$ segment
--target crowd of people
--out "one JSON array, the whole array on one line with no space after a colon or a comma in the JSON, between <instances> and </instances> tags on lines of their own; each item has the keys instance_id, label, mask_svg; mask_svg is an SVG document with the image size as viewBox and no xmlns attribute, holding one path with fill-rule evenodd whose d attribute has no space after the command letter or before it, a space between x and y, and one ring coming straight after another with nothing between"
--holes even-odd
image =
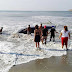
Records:
<instances>
[{"instance_id":1,"label":"crowd of people","mask_svg":"<svg viewBox=\"0 0 72 72\"><path fill-rule=\"evenodd\" d=\"M42 44L46 44L46 42L48 34L50 34L50 42L53 37L53 43L55 40L55 33L58 33L55 29L53 25L51 29L48 33L48 29L46 28L46 24L43 29L42 23L40 26L36 25L35 27L34 34L34 42L36 42L36 47L39 48L39 42L42 41ZM66 50L69 50L67 49L68 41L68 37L70 40L70 31L69 31L67 26L64 26L64 28L61 32L59 36L59 40L61 37L62 49L64 45L66 46ZM27 30L27 33L30 34L31 34L31 31L30 24Z\"/></svg>"},{"instance_id":2,"label":"crowd of people","mask_svg":"<svg viewBox=\"0 0 72 72\"><path fill-rule=\"evenodd\" d=\"M34 42L36 42L36 47L39 48L41 48L39 46L39 42L42 41L42 44L46 44L46 42L48 34L50 34L50 42L53 37L53 43L55 40L55 33L59 33L55 30L55 27L53 25L50 31L48 33L48 29L47 29L45 24L43 28L42 23L40 26L36 25L35 27L34 34ZM64 45L66 46L66 50L69 50L67 49L68 41L68 37L70 40L70 31L69 31L67 26L64 26L64 28L61 32L59 36L59 40L61 37L62 49ZM27 32L28 35L31 34L31 29L30 25L28 25ZM1 35L2 33L3 27L1 27L0 32Z\"/></svg>"}]
</instances>

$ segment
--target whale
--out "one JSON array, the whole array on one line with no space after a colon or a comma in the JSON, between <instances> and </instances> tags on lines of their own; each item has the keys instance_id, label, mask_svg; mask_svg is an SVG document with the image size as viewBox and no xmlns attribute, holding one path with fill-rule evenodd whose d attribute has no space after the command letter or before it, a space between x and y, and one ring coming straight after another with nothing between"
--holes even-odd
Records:
<instances>
[{"instance_id":1,"label":"whale","mask_svg":"<svg viewBox=\"0 0 72 72\"><path fill-rule=\"evenodd\" d=\"M27 28L26 28L19 30L18 33L28 34L27 33ZM31 27L31 33L34 33L35 27ZM52 28L52 26L46 26L46 27L48 30ZM56 28L56 26L53 27ZM44 27L43 26L43 28L44 28Z\"/></svg>"}]
</instances>

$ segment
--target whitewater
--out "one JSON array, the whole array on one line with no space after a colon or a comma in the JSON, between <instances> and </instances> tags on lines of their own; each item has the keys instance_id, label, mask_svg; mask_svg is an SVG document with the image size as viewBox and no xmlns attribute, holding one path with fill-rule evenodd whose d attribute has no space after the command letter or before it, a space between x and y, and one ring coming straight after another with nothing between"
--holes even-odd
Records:
<instances>
[{"instance_id":1,"label":"whitewater","mask_svg":"<svg viewBox=\"0 0 72 72\"><path fill-rule=\"evenodd\" d=\"M0 72L8 72L9 70L12 66L24 63L26 63L33 60L38 59L49 58L53 56L59 56L66 55L67 53L65 48L65 46L63 50L61 47L61 40L58 38L61 31L62 30L64 25L67 25L69 30L71 34L71 38L68 43L68 49L71 50L72 50L72 17L70 16L51 16L46 14L44 15L40 14L42 15L39 15L35 13L35 15L32 11L30 15L28 12L23 13L25 12L0 12L0 27L3 27L3 34L0 35ZM44 25L51 26L53 25L57 27L56 28L57 32L60 32L57 34L56 35L55 42L51 41L52 42L49 42L50 36L50 34L48 35L47 40L47 44L45 45L40 42L40 47L41 49L39 50L35 47L34 36L33 32L32 35L30 35L18 33L19 30L23 29L28 27L28 25L32 25L30 26L33 27L36 25L40 25L42 23L44 27Z\"/></svg>"}]
</instances>

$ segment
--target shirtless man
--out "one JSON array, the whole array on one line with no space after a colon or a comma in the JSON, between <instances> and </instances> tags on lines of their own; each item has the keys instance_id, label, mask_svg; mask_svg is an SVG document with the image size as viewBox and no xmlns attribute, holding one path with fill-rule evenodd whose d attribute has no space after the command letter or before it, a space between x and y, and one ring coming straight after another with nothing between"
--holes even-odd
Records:
<instances>
[{"instance_id":1,"label":"shirtless man","mask_svg":"<svg viewBox=\"0 0 72 72\"><path fill-rule=\"evenodd\" d=\"M48 28L47 30L46 26L45 24L43 31L42 29L42 45L44 40L45 40L45 45L46 43L46 42L48 34Z\"/></svg>"},{"instance_id":2,"label":"shirtless man","mask_svg":"<svg viewBox=\"0 0 72 72\"><path fill-rule=\"evenodd\" d=\"M40 32L41 30L40 36L40 40L42 37L42 29L43 31L42 22L39 27Z\"/></svg>"},{"instance_id":3,"label":"shirtless man","mask_svg":"<svg viewBox=\"0 0 72 72\"><path fill-rule=\"evenodd\" d=\"M28 25L27 32L28 35L31 34L31 29L30 25Z\"/></svg>"},{"instance_id":4,"label":"shirtless man","mask_svg":"<svg viewBox=\"0 0 72 72\"><path fill-rule=\"evenodd\" d=\"M42 24L40 24L39 29L42 30L43 29Z\"/></svg>"}]
</instances>

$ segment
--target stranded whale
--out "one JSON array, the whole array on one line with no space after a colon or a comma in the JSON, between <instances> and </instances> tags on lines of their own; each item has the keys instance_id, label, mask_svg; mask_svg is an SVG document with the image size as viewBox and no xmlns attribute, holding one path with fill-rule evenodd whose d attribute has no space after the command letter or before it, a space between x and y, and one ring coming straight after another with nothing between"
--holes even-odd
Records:
<instances>
[{"instance_id":1,"label":"stranded whale","mask_svg":"<svg viewBox=\"0 0 72 72\"><path fill-rule=\"evenodd\" d=\"M27 28L23 29L22 29L18 31L18 33L22 33L27 34ZM31 33L34 33L35 27L31 27ZM51 29L52 27L53 26L46 26L47 29ZM55 26L53 27L55 28L57 27Z\"/></svg>"}]
</instances>

